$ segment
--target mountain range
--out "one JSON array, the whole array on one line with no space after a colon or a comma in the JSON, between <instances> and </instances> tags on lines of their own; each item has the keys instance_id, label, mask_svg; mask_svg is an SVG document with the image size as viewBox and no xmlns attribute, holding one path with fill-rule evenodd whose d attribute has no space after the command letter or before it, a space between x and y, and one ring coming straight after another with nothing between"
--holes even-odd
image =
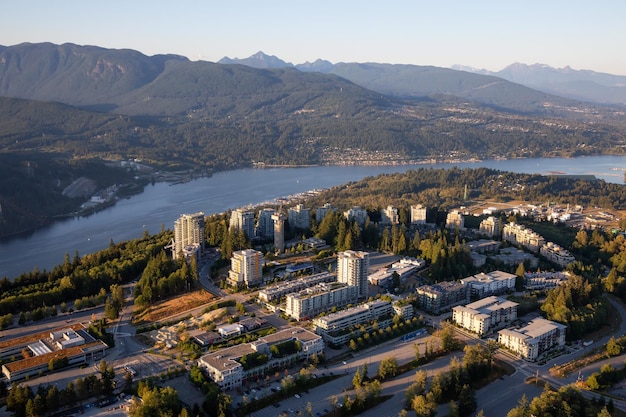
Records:
<instances>
[{"instance_id":1,"label":"mountain range","mask_svg":"<svg viewBox=\"0 0 626 417\"><path fill-rule=\"evenodd\" d=\"M541 64L530 65L519 63L514 63L497 72L460 65L456 65L451 68L452 72L448 76L452 83L456 80L469 79L457 73L459 71L495 77L552 95L600 104L626 104L626 76L615 75L587 70L575 70L568 66L560 69ZM384 94L429 94L441 92L459 95L464 94L454 88L454 84L445 85L445 89L438 88L430 89L427 84L427 72L436 72L432 76L446 77L445 68L424 66L365 63L333 63L319 59L312 63L308 62L294 65L274 56L269 56L260 51L250 57L242 59L231 59L226 57L217 62L227 64L240 64L258 68L279 68L294 67L301 71L312 71L335 74L361 85ZM418 87L409 82L411 77L418 78L425 83ZM485 82L486 78L476 78L469 86L475 86L474 82ZM368 77L363 72L368 69L375 72ZM389 82L389 78L397 80Z\"/></svg>"},{"instance_id":2,"label":"mountain range","mask_svg":"<svg viewBox=\"0 0 626 417\"><path fill-rule=\"evenodd\" d=\"M78 176L87 176L94 164L76 165L76 161L95 158L104 159L138 158L162 168L220 170L252 165L397 163L427 159L492 158L623 153L626 146L624 106L599 105L549 94L491 75L426 66L356 63L333 64L322 60L295 66L259 52L243 63L235 59L222 63L195 61L176 55L147 56L129 49L118 50L72 44L28 43L0 48L0 176L0 234L22 230L20 225L38 226L46 216L63 214L69 205L61 191ZM58 194L58 204L41 205L40 201L49 200ZM41 213L45 207L58 207L57 212Z\"/></svg>"}]
</instances>

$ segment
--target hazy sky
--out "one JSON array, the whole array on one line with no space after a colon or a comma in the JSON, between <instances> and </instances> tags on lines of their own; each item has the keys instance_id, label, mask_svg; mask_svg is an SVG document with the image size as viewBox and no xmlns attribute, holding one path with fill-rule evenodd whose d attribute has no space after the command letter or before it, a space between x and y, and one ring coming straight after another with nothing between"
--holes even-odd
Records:
<instances>
[{"instance_id":1,"label":"hazy sky","mask_svg":"<svg viewBox=\"0 0 626 417\"><path fill-rule=\"evenodd\" d=\"M365 62L400 63L446 67L459 64L497 71L514 62L530 64L540 63L559 68L569 65L573 68L626 75L626 0L579 1L543 0L484 0L377 0L317 0L313 1L283 0L196 0L105 0L5 0L0 10L0 45L10 46L24 42L48 42L135 49L147 55L171 53L185 56L193 60L217 61L223 57L244 58L261 51L296 64L321 58L334 62Z\"/></svg>"}]
</instances>

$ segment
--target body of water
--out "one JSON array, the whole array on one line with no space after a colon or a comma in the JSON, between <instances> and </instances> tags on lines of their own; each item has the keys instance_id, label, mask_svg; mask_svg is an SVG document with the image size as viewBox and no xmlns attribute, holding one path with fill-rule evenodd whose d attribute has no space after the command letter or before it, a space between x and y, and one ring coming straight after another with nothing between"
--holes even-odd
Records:
<instances>
[{"instance_id":1,"label":"body of water","mask_svg":"<svg viewBox=\"0 0 626 417\"><path fill-rule=\"evenodd\" d=\"M172 230L174 221L183 213L203 212L208 215L251 204L258 204L269 200L315 189L326 188L380 174L401 172L422 167L447 168L453 167L468 168L484 167L521 173L593 175L608 182L623 184L626 156L594 156L575 158L544 158L505 160L494 160L466 163L450 163L386 166L329 166L294 168L243 169L218 173L210 177L197 179L183 184L172 185L161 183L147 186L144 192L130 198L121 200L115 205L87 217L62 220L27 236L14 238L0 243L0 277L13 278L24 272L29 272L36 268L49 270L54 266L62 263L66 252L72 257L77 250L80 256L106 248L111 240L120 242L141 237L145 230L152 234L157 233L163 228Z\"/></svg>"}]
</instances>

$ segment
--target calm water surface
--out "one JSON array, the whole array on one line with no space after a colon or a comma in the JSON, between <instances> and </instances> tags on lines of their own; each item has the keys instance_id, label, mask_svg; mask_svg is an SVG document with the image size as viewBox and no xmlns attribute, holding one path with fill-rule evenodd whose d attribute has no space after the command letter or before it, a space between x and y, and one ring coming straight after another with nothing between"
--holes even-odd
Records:
<instances>
[{"instance_id":1,"label":"calm water surface","mask_svg":"<svg viewBox=\"0 0 626 417\"><path fill-rule=\"evenodd\" d=\"M115 205L88 217L68 219L54 224L24 237L14 238L6 242L0 242L0 277L14 278L21 273L32 271L34 267L50 270L54 265L61 264L66 253L73 257L76 250L81 256L107 247L110 241L119 242L140 237L145 230L152 234L159 232L161 228L172 229L174 221L182 214L202 211L207 215L220 212L250 204L254 204L318 188L326 188L378 174L401 172L422 167L449 168L454 166L462 168L484 167L521 173L539 173L590 174L612 183L623 183L626 156L596 156L576 158L548 158L488 161L465 163L427 164L394 166L344 166L291 168L247 169L218 173L210 177L171 186L166 183L149 184L143 193L120 201Z\"/></svg>"}]
</instances>

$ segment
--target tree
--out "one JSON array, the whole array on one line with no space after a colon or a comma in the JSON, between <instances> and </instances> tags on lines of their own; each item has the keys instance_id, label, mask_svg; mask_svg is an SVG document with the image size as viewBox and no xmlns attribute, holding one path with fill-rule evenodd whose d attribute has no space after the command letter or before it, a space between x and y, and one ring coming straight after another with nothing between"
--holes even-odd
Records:
<instances>
[{"instance_id":1,"label":"tree","mask_svg":"<svg viewBox=\"0 0 626 417\"><path fill-rule=\"evenodd\" d=\"M457 401L451 400L449 403L449 410L447 416L448 417L458 417L460 416L459 411L459 407L456 402Z\"/></svg>"},{"instance_id":2,"label":"tree","mask_svg":"<svg viewBox=\"0 0 626 417\"><path fill-rule=\"evenodd\" d=\"M360 388L361 388L362 382L363 382L360 370L360 368L357 368L354 375L352 382L355 389Z\"/></svg>"},{"instance_id":3,"label":"tree","mask_svg":"<svg viewBox=\"0 0 626 417\"><path fill-rule=\"evenodd\" d=\"M415 397L412 402L411 407L415 412L417 417L432 417L436 408L436 404L433 402L428 400L426 396L422 395L418 395L420 396Z\"/></svg>"},{"instance_id":4,"label":"tree","mask_svg":"<svg viewBox=\"0 0 626 417\"><path fill-rule=\"evenodd\" d=\"M524 393L518 402L518 405L507 413L507 417L530 417L531 415L529 401Z\"/></svg>"},{"instance_id":5,"label":"tree","mask_svg":"<svg viewBox=\"0 0 626 417\"><path fill-rule=\"evenodd\" d=\"M105 302L105 310L104 308L105 317L110 320L116 320L119 316L119 312L117 308L115 308L114 304L111 298L107 298Z\"/></svg>"},{"instance_id":6,"label":"tree","mask_svg":"<svg viewBox=\"0 0 626 417\"><path fill-rule=\"evenodd\" d=\"M617 356L621 354L622 349L621 345L617 342L616 341L614 337L612 336L607 342L606 346L606 350L607 356L611 357L613 356Z\"/></svg>"},{"instance_id":7,"label":"tree","mask_svg":"<svg viewBox=\"0 0 626 417\"><path fill-rule=\"evenodd\" d=\"M465 416L469 414L475 410L477 406L477 403L474 390L467 384L464 384L459 394L458 400L459 404L459 415Z\"/></svg>"},{"instance_id":8,"label":"tree","mask_svg":"<svg viewBox=\"0 0 626 417\"><path fill-rule=\"evenodd\" d=\"M349 346L350 350L355 351L358 349L357 344L355 340L354 339L350 339Z\"/></svg>"},{"instance_id":9,"label":"tree","mask_svg":"<svg viewBox=\"0 0 626 417\"><path fill-rule=\"evenodd\" d=\"M414 350L415 355L414 360L419 363L420 357L420 348L418 344L416 343L415 343L412 345Z\"/></svg>"},{"instance_id":10,"label":"tree","mask_svg":"<svg viewBox=\"0 0 626 417\"><path fill-rule=\"evenodd\" d=\"M441 346L442 350L446 352L450 352L459 349L459 342L456 336L455 330L452 324L446 322L442 322L442 328L439 332L439 336L441 340Z\"/></svg>"},{"instance_id":11,"label":"tree","mask_svg":"<svg viewBox=\"0 0 626 417\"><path fill-rule=\"evenodd\" d=\"M369 379L368 372L368 367L366 362L365 361L361 367L361 371L362 379L363 381L367 381Z\"/></svg>"},{"instance_id":12,"label":"tree","mask_svg":"<svg viewBox=\"0 0 626 417\"><path fill-rule=\"evenodd\" d=\"M398 370L398 365L397 361L395 357L389 357L382 360L379 365L378 372L378 376L383 380L388 378L393 377L397 374Z\"/></svg>"}]
</instances>

